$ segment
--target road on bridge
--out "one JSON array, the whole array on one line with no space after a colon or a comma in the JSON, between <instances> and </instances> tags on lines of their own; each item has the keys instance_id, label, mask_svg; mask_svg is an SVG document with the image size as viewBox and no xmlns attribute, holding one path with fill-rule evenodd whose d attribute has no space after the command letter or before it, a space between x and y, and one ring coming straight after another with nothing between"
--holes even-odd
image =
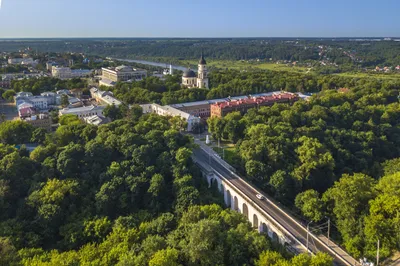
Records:
<instances>
[{"instance_id":1,"label":"road on bridge","mask_svg":"<svg viewBox=\"0 0 400 266\"><path fill-rule=\"evenodd\" d=\"M203 164L208 165L220 174L227 179L260 208L266 212L305 246L307 241L307 230L305 226L301 226L299 223L294 221L287 216L290 216L274 204L271 204L271 198L264 194L259 192L246 182L240 178L226 166L226 165L221 159L216 157L214 152L210 149L207 147L205 148L199 148L193 151L194 158ZM314 235L309 234L309 248L313 253L320 252L324 252L330 254L334 259L335 264L340 265L357 265L357 261L342 250L335 249L335 252L332 249L316 240ZM257 193L263 194L266 198L265 200L259 200L256 196ZM207 148L210 150L205 151ZM334 253L336 252L341 255Z\"/></svg>"}]
</instances>

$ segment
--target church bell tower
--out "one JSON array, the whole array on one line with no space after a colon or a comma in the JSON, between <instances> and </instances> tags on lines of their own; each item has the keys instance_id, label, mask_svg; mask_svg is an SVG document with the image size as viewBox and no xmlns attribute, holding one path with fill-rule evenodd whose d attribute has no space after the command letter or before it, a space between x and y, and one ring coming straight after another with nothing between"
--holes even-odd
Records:
<instances>
[{"instance_id":1,"label":"church bell tower","mask_svg":"<svg viewBox=\"0 0 400 266\"><path fill-rule=\"evenodd\" d=\"M208 73L205 58L204 60L203 52L199 61L198 68L197 87L200 88L209 88L209 84Z\"/></svg>"}]
</instances>

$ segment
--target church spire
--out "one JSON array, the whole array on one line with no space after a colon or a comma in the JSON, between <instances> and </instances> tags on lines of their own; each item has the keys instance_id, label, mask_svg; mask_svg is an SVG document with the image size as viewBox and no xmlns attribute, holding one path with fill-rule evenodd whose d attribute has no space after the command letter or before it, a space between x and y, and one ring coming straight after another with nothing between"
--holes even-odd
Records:
<instances>
[{"instance_id":1,"label":"church spire","mask_svg":"<svg viewBox=\"0 0 400 266\"><path fill-rule=\"evenodd\" d=\"M200 61L199 59L199 64L202 65L206 65L206 60L204 58L203 52L202 50Z\"/></svg>"}]
</instances>

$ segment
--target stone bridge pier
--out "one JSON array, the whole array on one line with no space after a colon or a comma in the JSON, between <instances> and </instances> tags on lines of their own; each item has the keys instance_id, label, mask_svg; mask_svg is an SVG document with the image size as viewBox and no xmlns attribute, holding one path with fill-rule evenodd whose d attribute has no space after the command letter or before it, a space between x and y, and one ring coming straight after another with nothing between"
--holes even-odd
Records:
<instances>
[{"instance_id":1,"label":"stone bridge pier","mask_svg":"<svg viewBox=\"0 0 400 266\"><path fill-rule=\"evenodd\" d=\"M245 215L253 227L255 229L259 232L268 234L269 237L283 245L288 244L287 239L283 232L267 219L265 214L260 211L253 202L241 193L228 181L222 179L213 172L208 173L203 175L207 178L207 181L210 187L215 185L223 195L226 206L232 209Z\"/></svg>"}]
</instances>

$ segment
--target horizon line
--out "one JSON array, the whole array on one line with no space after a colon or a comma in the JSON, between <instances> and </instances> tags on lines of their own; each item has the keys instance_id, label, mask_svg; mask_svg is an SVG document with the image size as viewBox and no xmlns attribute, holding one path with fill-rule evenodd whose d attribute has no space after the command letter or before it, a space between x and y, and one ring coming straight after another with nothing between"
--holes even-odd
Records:
<instances>
[{"instance_id":1,"label":"horizon line","mask_svg":"<svg viewBox=\"0 0 400 266\"><path fill-rule=\"evenodd\" d=\"M400 38L395 36L344 36L330 37L332 36L324 37L313 36L307 37L301 37L299 36L295 37L281 36L277 37L259 36L237 37L103 37L99 36L89 37L81 37L76 37L0 37L0 39L4 40L15 39L92 39L96 38L101 39L258 39L262 38L285 39L347 39L351 38L360 39L364 39L387 38Z\"/></svg>"}]
</instances>

